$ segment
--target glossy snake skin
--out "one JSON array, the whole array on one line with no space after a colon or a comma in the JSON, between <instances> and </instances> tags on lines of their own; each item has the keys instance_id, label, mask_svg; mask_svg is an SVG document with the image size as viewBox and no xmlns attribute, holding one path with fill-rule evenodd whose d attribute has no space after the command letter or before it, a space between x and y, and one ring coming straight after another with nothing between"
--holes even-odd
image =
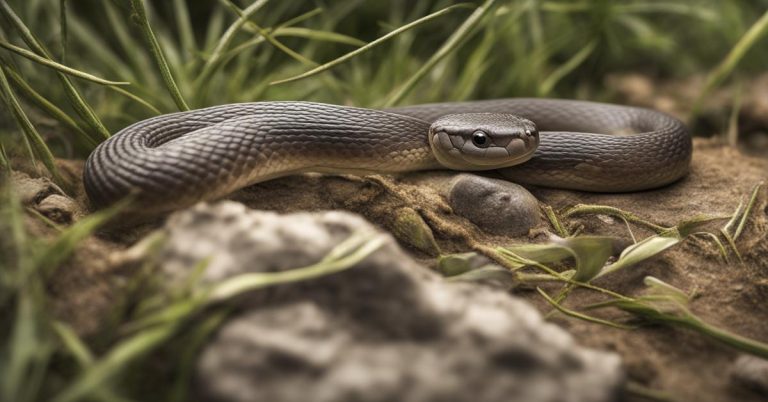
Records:
<instances>
[{"instance_id":1,"label":"glossy snake skin","mask_svg":"<svg viewBox=\"0 0 768 402\"><path fill-rule=\"evenodd\" d=\"M233 104L158 116L131 125L98 146L88 158L84 172L85 190L95 206L106 206L130 195L134 196L134 207L149 212L166 211L183 207L198 201L218 198L247 185L299 172L360 173L401 172L430 169L484 170L495 169L510 180L525 184L598 192L624 192L650 189L671 183L687 174L692 152L691 138L681 122L665 114L647 109L581 101L513 98L470 102L428 104L390 109L385 111L306 102L264 102ZM470 143L476 125L487 134L493 147L479 150ZM455 160L448 163L435 152L450 151L451 157L463 157L470 152L473 161ZM498 159L479 166L484 154ZM438 135L441 126L455 131ZM510 121L511 129L504 126L505 118ZM516 157L513 152L528 152Z\"/></svg>"}]
</instances>

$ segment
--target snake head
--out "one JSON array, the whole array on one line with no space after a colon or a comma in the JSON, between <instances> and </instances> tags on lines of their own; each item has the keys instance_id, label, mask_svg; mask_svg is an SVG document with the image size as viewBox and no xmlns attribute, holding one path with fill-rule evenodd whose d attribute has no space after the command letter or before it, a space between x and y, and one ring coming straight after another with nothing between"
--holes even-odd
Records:
<instances>
[{"instance_id":1,"label":"snake head","mask_svg":"<svg viewBox=\"0 0 768 402\"><path fill-rule=\"evenodd\" d=\"M535 125L532 121L511 114L489 113L448 114L436 120L430 127L429 140L433 153L440 164L447 168L461 170L487 170L507 167L522 163L531 158L539 143L539 135Z\"/></svg>"}]
</instances>

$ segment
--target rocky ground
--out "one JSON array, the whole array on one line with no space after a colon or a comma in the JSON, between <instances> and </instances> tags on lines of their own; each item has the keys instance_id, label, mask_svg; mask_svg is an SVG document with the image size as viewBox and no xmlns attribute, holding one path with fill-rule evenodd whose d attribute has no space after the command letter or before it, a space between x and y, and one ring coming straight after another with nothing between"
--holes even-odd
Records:
<instances>
[{"instance_id":1,"label":"rocky ground","mask_svg":"<svg viewBox=\"0 0 768 402\"><path fill-rule=\"evenodd\" d=\"M125 222L83 242L52 284L56 314L88 339L98 340L119 299L118 295L138 272L135 261L144 258L128 247L158 228L167 237L158 274L171 282L183 281L202 258L212 258L203 280L216 282L244 272L277 271L313 263L354 230L383 230L397 237L353 269L325 278L253 293L243 301L235 318L227 322L203 350L195 369L195 395L202 400L306 400L307 391L320 400L465 400L588 401L621 399L626 383L653 388L683 401L763 400L767 391L764 361L747 357L692 331L656 326L624 331L554 314L542 319L552 309L534 290L524 285L509 283L511 290L485 284L447 282L436 273L436 256L514 244L544 242L554 230L539 207L552 206L556 212L583 203L615 206L667 227L695 215L729 215L754 186L768 178L768 160L744 155L713 140L696 140L691 175L665 189L629 194L597 194L535 188L528 193L514 185L482 176L437 172L365 177L314 175L292 176L252 186L232 195L229 202L198 206L167 219L127 229ZM694 237L651 260L600 280L595 284L632 296L643 291L642 277L652 275L695 295L691 308L706 321L739 334L768 343L768 257L768 192L763 186L745 230L737 244L742 262L731 253L726 263L712 242ZM27 207L65 226L90 212L81 187L65 193L47 181L17 174L14 179ZM618 219L600 214L568 218L565 224L586 234L604 234L630 240L625 223ZM575 291L565 304L575 308L597 300L593 292ZM27 226L40 236L51 236L52 229L31 214ZM65 172L78 184L81 162L60 162ZM652 233L635 226L632 233L640 238ZM627 317L609 313L605 318L623 319ZM543 287L552 295L558 286Z\"/></svg>"}]
</instances>

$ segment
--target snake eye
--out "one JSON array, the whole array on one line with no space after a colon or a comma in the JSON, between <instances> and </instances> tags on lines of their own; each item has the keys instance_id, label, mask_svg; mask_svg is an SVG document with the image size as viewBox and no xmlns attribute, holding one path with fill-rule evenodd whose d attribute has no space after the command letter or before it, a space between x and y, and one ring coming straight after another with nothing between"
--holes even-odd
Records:
<instances>
[{"instance_id":1,"label":"snake eye","mask_svg":"<svg viewBox=\"0 0 768 402\"><path fill-rule=\"evenodd\" d=\"M526 129L525 132L526 136L531 137L535 136L537 133L538 132L534 129Z\"/></svg>"},{"instance_id":2,"label":"snake eye","mask_svg":"<svg viewBox=\"0 0 768 402\"><path fill-rule=\"evenodd\" d=\"M487 136L483 131L477 131L473 133L472 137L472 141L474 145L480 148L485 148L489 146L490 145L490 141Z\"/></svg>"}]
</instances>

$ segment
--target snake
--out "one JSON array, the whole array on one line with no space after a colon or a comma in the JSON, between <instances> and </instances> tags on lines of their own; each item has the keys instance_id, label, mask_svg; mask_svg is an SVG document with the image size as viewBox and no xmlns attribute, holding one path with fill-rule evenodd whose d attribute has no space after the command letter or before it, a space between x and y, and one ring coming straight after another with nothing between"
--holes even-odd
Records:
<instances>
[{"instance_id":1,"label":"snake","mask_svg":"<svg viewBox=\"0 0 768 402\"><path fill-rule=\"evenodd\" d=\"M683 122L653 109L577 100L537 98L511 98L474 101L422 104L381 110L301 101L271 101L229 104L155 116L128 126L98 145L86 160L83 177L86 192L93 206L101 209L131 195L131 208L152 213L179 209L201 201L219 199L243 187L283 176L307 172L346 174L396 173L437 169L468 171L496 170L503 178L525 185L593 192L632 192L658 188L677 181L688 173L692 154L692 138Z\"/></svg>"}]
</instances>

